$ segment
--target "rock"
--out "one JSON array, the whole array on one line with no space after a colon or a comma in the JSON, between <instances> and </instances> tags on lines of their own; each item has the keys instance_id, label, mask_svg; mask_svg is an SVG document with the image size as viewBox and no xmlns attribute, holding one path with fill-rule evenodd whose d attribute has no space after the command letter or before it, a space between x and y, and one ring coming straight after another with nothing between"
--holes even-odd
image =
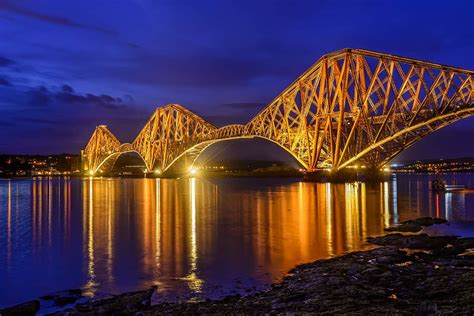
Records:
<instances>
[{"instance_id":1,"label":"rock","mask_svg":"<svg viewBox=\"0 0 474 316\"><path fill-rule=\"evenodd\" d=\"M376 260L378 263L384 264L388 264L396 262L395 261L395 259L393 257L389 256L380 256L382 257L377 257Z\"/></svg>"},{"instance_id":2,"label":"rock","mask_svg":"<svg viewBox=\"0 0 474 316\"><path fill-rule=\"evenodd\" d=\"M288 294L283 300L286 302L302 301L305 300L306 297L305 293L299 292L295 292Z\"/></svg>"},{"instance_id":3,"label":"rock","mask_svg":"<svg viewBox=\"0 0 474 316\"><path fill-rule=\"evenodd\" d=\"M466 250L465 249L462 245L458 245L450 246L449 243L446 247L433 251L433 255L438 256L451 256L460 254L464 252Z\"/></svg>"},{"instance_id":4,"label":"rock","mask_svg":"<svg viewBox=\"0 0 474 316\"><path fill-rule=\"evenodd\" d=\"M424 217L413 220L410 220L402 222L401 221L401 225L410 225L427 226L425 227L431 226L437 224L443 224L447 223L447 220L446 219L438 218L427 217Z\"/></svg>"},{"instance_id":5,"label":"rock","mask_svg":"<svg viewBox=\"0 0 474 316\"><path fill-rule=\"evenodd\" d=\"M437 224L443 224L448 222L445 219L428 217L422 217L424 218L419 218L414 220L410 220L401 222L399 225L389 227L385 229L385 231L394 232L411 232L415 233L421 231L422 227L426 227L431 226Z\"/></svg>"},{"instance_id":6,"label":"rock","mask_svg":"<svg viewBox=\"0 0 474 316\"><path fill-rule=\"evenodd\" d=\"M425 301L421 303L416 313L417 316L437 315L438 310L437 308L437 304L434 302L427 302Z\"/></svg>"},{"instance_id":7,"label":"rock","mask_svg":"<svg viewBox=\"0 0 474 316\"><path fill-rule=\"evenodd\" d=\"M446 224L448 221L446 219L438 218L433 218L434 225L435 224L437 225L442 224Z\"/></svg>"},{"instance_id":8,"label":"rock","mask_svg":"<svg viewBox=\"0 0 474 316\"><path fill-rule=\"evenodd\" d=\"M0 315L3 316L23 316L36 315L40 308L40 304L39 300L33 300L4 309L0 309Z\"/></svg>"},{"instance_id":9,"label":"rock","mask_svg":"<svg viewBox=\"0 0 474 316\"><path fill-rule=\"evenodd\" d=\"M52 300L57 297L57 295L53 295L49 294L50 295L45 295L40 297L40 299L45 300Z\"/></svg>"},{"instance_id":10,"label":"rock","mask_svg":"<svg viewBox=\"0 0 474 316\"><path fill-rule=\"evenodd\" d=\"M400 223L403 225L412 224L410 225L428 226L432 226L434 223L434 219L430 217L422 217L424 218L419 218L414 220L410 220L402 222Z\"/></svg>"},{"instance_id":11,"label":"rock","mask_svg":"<svg viewBox=\"0 0 474 316\"><path fill-rule=\"evenodd\" d=\"M58 306L63 307L63 306L71 304L75 302L79 299L79 297L65 296L59 296L54 299L54 303Z\"/></svg>"},{"instance_id":12,"label":"rock","mask_svg":"<svg viewBox=\"0 0 474 316\"><path fill-rule=\"evenodd\" d=\"M385 231L394 232L411 232L415 233L421 231L422 229L422 227L418 225L412 224L408 224L404 225L392 226L384 229Z\"/></svg>"},{"instance_id":13,"label":"rock","mask_svg":"<svg viewBox=\"0 0 474 316\"><path fill-rule=\"evenodd\" d=\"M461 246L465 249L474 249L474 238L460 238L457 240L457 244Z\"/></svg>"},{"instance_id":14,"label":"rock","mask_svg":"<svg viewBox=\"0 0 474 316\"><path fill-rule=\"evenodd\" d=\"M80 289L71 289L67 290L68 293L72 295L77 295L82 296L82 289L78 288Z\"/></svg>"},{"instance_id":15,"label":"rock","mask_svg":"<svg viewBox=\"0 0 474 316\"><path fill-rule=\"evenodd\" d=\"M66 314L64 315L94 314L131 314L150 307L151 305L151 298L156 289L156 285L148 289L140 291L129 292L119 295L82 304L78 304L75 308L58 313L59 315Z\"/></svg>"},{"instance_id":16,"label":"rock","mask_svg":"<svg viewBox=\"0 0 474 316\"><path fill-rule=\"evenodd\" d=\"M369 268L364 270L361 274L364 275L378 275L383 273L384 271L382 269L375 267L373 268Z\"/></svg>"},{"instance_id":17,"label":"rock","mask_svg":"<svg viewBox=\"0 0 474 316\"><path fill-rule=\"evenodd\" d=\"M241 297L242 296L238 294L236 295L229 295L223 298L222 301L226 303L230 303L238 301Z\"/></svg>"},{"instance_id":18,"label":"rock","mask_svg":"<svg viewBox=\"0 0 474 316\"><path fill-rule=\"evenodd\" d=\"M449 244L455 242L458 237L450 236L431 237L426 234L414 235L390 234L380 237L371 237L367 239L369 243L378 245L383 246L395 246L399 248L419 249L434 250L443 248Z\"/></svg>"}]
</instances>

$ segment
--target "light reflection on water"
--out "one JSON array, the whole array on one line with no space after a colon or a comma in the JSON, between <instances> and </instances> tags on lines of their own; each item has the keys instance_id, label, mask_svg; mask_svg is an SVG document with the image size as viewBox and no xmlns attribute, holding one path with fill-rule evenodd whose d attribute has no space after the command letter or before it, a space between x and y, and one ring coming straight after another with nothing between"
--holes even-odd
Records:
<instances>
[{"instance_id":1,"label":"light reflection on water","mask_svg":"<svg viewBox=\"0 0 474 316\"><path fill-rule=\"evenodd\" d=\"M429 176L400 176L383 183L370 185L362 183L332 184L303 183L295 179L94 179L48 178L0 180L0 289L0 306L10 305L56 291L80 287L91 297L146 288L153 284L158 285L161 298L167 300L214 297L254 287L259 288L279 278L296 264L364 248L366 236L381 234L385 227L404 220L424 216L444 217L455 223L474 221L474 194L454 193L439 194L429 191ZM474 188L474 175L451 175L448 180Z\"/></svg>"}]
</instances>

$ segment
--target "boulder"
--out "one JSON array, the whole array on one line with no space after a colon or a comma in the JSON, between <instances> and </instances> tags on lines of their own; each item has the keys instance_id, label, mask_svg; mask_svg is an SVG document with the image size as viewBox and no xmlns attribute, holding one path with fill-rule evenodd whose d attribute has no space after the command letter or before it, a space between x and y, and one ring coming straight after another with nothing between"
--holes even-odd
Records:
<instances>
[{"instance_id":1,"label":"boulder","mask_svg":"<svg viewBox=\"0 0 474 316\"><path fill-rule=\"evenodd\" d=\"M0 309L0 315L5 316L23 316L36 315L40 308L40 304L39 300L33 300L4 309Z\"/></svg>"}]
</instances>

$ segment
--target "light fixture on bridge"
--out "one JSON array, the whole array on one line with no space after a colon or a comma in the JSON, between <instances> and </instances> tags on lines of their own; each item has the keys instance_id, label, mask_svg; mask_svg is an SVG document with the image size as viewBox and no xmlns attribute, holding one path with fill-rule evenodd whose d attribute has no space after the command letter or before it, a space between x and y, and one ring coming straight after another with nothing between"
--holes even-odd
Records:
<instances>
[{"instance_id":1,"label":"light fixture on bridge","mask_svg":"<svg viewBox=\"0 0 474 316\"><path fill-rule=\"evenodd\" d=\"M157 169L154 171L155 175L160 175L161 174L161 170Z\"/></svg>"},{"instance_id":2,"label":"light fixture on bridge","mask_svg":"<svg viewBox=\"0 0 474 316\"><path fill-rule=\"evenodd\" d=\"M189 173L191 173L189 174L193 176L196 175L197 171L197 169L195 168L190 168Z\"/></svg>"},{"instance_id":3,"label":"light fixture on bridge","mask_svg":"<svg viewBox=\"0 0 474 316\"><path fill-rule=\"evenodd\" d=\"M90 176L93 176L94 175L94 171L93 170L89 170L89 172L88 172Z\"/></svg>"}]
</instances>

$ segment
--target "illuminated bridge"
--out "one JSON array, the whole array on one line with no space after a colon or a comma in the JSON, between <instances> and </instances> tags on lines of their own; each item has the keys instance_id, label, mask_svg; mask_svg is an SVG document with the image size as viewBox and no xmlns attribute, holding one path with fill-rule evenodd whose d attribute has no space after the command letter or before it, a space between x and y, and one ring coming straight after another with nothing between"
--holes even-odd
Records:
<instances>
[{"instance_id":1,"label":"illuminated bridge","mask_svg":"<svg viewBox=\"0 0 474 316\"><path fill-rule=\"evenodd\" d=\"M216 142L233 139L259 137L270 141L284 148L309 172L325 169L340 170L361 165L381 168L402 151L427 135L445 126L474 114L474 72L433 63L359 49L344 49L322 57L251 120L245 125L230 125L218 128L182 106L173 104L158 108L132 143L121 143L104 124L97 127L83 152L84 168L91 174L109 170L120 154L134 151L140 155L149 171L165 172L185 161L187 166L191 166L203 150Z\"/></svg>"}]
</instances>

